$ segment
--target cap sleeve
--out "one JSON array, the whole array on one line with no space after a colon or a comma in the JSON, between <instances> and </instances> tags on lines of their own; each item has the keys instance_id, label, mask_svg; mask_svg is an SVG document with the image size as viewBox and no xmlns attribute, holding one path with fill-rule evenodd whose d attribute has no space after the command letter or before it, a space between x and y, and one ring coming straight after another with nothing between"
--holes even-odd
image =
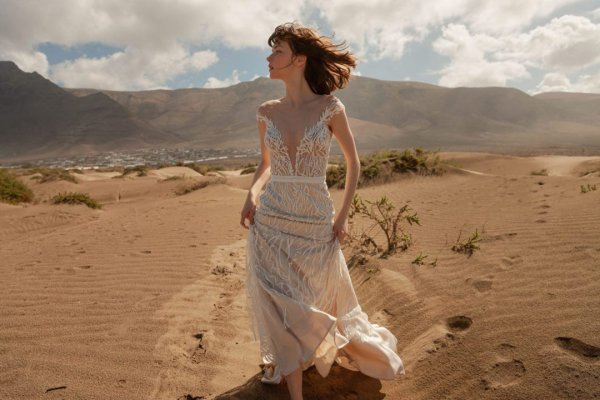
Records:
<instances>
[{"instance_id":1,"label":"cap sleeve","mask_svg":"<svg viewBox=\"0 0 600 400\"><path fill-rule=\"evenodd\" d=\"M266 106L263 105L259 106L256 112L256 117L257 121L262 121L266 123L268 122L268 117L266 116L265 107Z\"/></svg>"},{"instance_id":2,"label":"cap sleeve","mask_svg":"<svg viewBox=\"0 0 600 400\"><path fill-rule=\"evenodd\" d=\"M325 119L329 122L330 119L335 115L345 110L345 107L343 103L337 97L333 96L330 104L328 107L328 112L326 113L326 117Z\"/></svg>"},{"instance_id":3,"label":"cap sleeve","mask_svg":"<svg viewBox=\"0 0 600 400\"><path fill-rule=\"evenodd\" d=\"M256 113L256 117L257 121L262 121L266 123L267 121L267 117L263 115L262 115L260 111L257 111Z\"/></svg>"}]
</instances>

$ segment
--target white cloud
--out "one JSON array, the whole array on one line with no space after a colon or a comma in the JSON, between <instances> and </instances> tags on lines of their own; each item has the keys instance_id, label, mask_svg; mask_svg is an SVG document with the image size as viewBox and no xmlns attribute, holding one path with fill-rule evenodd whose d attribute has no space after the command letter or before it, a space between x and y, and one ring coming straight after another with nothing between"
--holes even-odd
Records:
<instances>
[{"instance_id":1,"label":"white cloud","mask_svg":"<svg viewBox=\"0 0 600 400\"><path fill-rule=\"evenodd\" d=\"M240 82L239 78L239 74L237 70L233 70L231 76L222 80L215 77L209 77L207 81L203 86L205 88L218 88L227 87L236 84Z\"/></svg>"},{"instance_id":2,"label":"white cloud","mask_svg":"<svg viewBox=\"0 0 600 400\"><path fill-rule=\"evenodd\" d=\"M502 41L484 34L471 35L464 25L451 24L443 29L442 37L438 38L433 44L434 49L440 54L450 57L451 62L440 71L441 77L439 81L439 85L452 87L461 86L506 86L508 80L528 77L529 73L523 65L512 61L491 61L486 58L486 53L501 49Z\"/></svg>"},{"instance_id":3,"label":"white cloud","mask_svg":"<svg viewBox=\"0 0 600 400\"><path fill-rule=\"evenodd\" d=\"M290 0L274 5L268 0L255 0L249 3L232 0L188 0L175 2L167 0L121 1L117 0L55 0L48 2L41 0L3 0L0 15L0 59L11 59L22 69L28 71L35 70L43 75L54 77L67 86L93 86L106 89L134 89L162 87L170 79L189 70L200 70L217 61L213 52L201 52L190 54L188 50L191 46L206 47L219 43L235 49L251 46L267 48L266 40L275 26L286 20L300 19L305 0ZM84 57L49 67L44 55L34 50L37 45L46 42L68 46L97 42L124 49L107 57L92 59Z\"/></svg>"},{"instance_id":4,"label":"white cloud","mask_svg":"<svg viewBox=\"0 0 600 400\"><path fill-rule=\"evenodd\" d=\"M371 0L367 2L360 0L330 0L324 3L317 0L308 0L320 9L320 16L329 23L333 31L351 42L357 47L353 49L361 58L380 59L384 57L402 58L407 44L414 41L419 42L440 26L451 23L466 25L471 32L493 34L504 34L515 33L530 26L534 20L546 17L565 5L581 2L583 0L504 0L500 1L458 0L449 1L437 0L405 0L401 2L388 0Z\"/></svg>"},{"instance_id":5,"label":"white cloud","mask_svg":"<svg viewBox=\"0 0 600 400\"><path fill-rule=\"evenodd\" d=\"M600 93L600 73L590 74L585 74L578 77L572 82L568 77L560 73L553 72L551 73L547 73L542 80L536 87L536 89L532 94L543 92L565 92Z\"/></svg>"},{"instance_id":6,"label":"white cloud","mask_svg":"<svg viewBox=\"0 0 600 400\"><path fill-rule=\"evenodd\" d=\"M293 19L311 24L308 16L318 14L335 34L336 39L347 41L362 63L377 60L392 62L405 56L407 45L428 39L442 27L442 33L434 42L434 50L450 59L440 72L439 84L476 86L487 85L503 86L512 80L529 77L529 68L540 68L544 72L560 73L577 83L576 73L600 63L600 8L582 13L580 17L564 15L540 26L535 27L567 5L584 4L588 0L405 0L401 2L390 0L291 0L275 3L270 0L239 1L235 0L183 0L175 2L167 0L147 0L141 1L99 0L0 0L0 59L11 59L24 71L36 71L69 87L92 87L123 90L160 88L179 75L204 69L218 61L217 55L210 50L221 44L234 49L252 47L267 48L266 40L276 25ZM102 58L81 58L50 66L45 55L35 49L37 45L45 42L68 46L97 42L123 50ZM233 75L225 79L209 78L205 85L231 85L240 78ZM208 50L193 53L190 48Z\"/></svg>"},{"instance_id":7,"label":"white cloud","mask_svg":"<svg viewBox=\"0 0 600 400\"><path fill-rule=\"evenodd\" d=\"M469 2L469 8L462 13L464 20L472 31L479 32L483 32L498 35L504 35L519 32L531 26L534 21L549 16L554 12L562 7L570 4L581 3L583 0L513 0L487 1L473 0Z\"/></svg>"},{"instance_id":8,"label":"white cloud","mask_svg":"<svg viewBox=\"0 0 600 400\"><path fill-rule=\"evenodd\" d=\"M464 25L450 24L442 29L442 35L433 42L432 46L437 53L449 57L449 63L440 70L439 84L446 86L506 86L508 81L530 77L528 67L564 73L575 73L591 66L600 65L600 25L580 16L565 15L520 34L490 36L486 33L473 33ZM549 74L547 83L540 83L541 87L554 87L556 76Z\"/></svg>"},{"instance_id":9,"label":"white cloud","mask_svg":"<svg viewBox=\"0 0 600 400\"><path fill-rule=\"evenodd\" d=\"M191 54L181 46L175 45L171 48L165 50L158 54L133 48L129 48L122 52L118 52L106 57L98 58L81 58L70 61L66 61L52 66L51 76L52 80L66 87L87 87L116 90L134 90L166 88L166 82L186 72L202 70L217 62L218 58L215 52L209 51L202 51Z\"/></svg>"},{"instance_id":10,"label":"white cloud","mask_svg":"<svg viewBox=\"0 0 600 400\"><path fill-rule=\"evenodd\" d=\"M43 0L13 1L4 0L0 17L0 35L22 46L46 41L68 45L96 41L113 44L117 46L148 47L162 48L177 39L188 43L205 44L218 40L233 48L249 46L266 46L266 39L276 25L283 21L301 17L304 0L290 0L274 5L268 0L255 0L249 3L233 0L190 0L174 2L167 0L124 1L116 0L54 0L49 3Z\"/></svg>"},{"instance_id":11,"label":"white cloud","mask_svg":"<svg viewBox=\"0 0 600 400\"><path fill-rule=\"evenodd\" d=\"M9 50L8 46L3 48L0 40L0 60L9 60L15 62L20 69L26 72L31 72L35 71L46 78L49 78L49 63L45 54L34 50L29 51L15 50Z\"/></svg>"},{"instance_id":12,"label":"white cloud","mask_svg":"<svg viewBox=\"0 0 600 400\"><path fill-rule=\"evenodd\" d=\"M544 76L541 82L537 85L535 93L544 92L558 92L567 91L571 90L571 83L568 77L559 73L549 73Z\"/></svg>"},{"instance_id":13,"label":"white cloud","mask_svg":"<svg viewBox=\"0 0 600 400\"><path fill-rule=\"evenodd\" d=\"M504 49L497 54L498 58L510 58L540 68L548 68L566 71L584 68L594 64L600 63L600 23L594 23L585 17L568 15L564 15L559 18L552 19L548 24L537 27L526 33L503 39L505 43Z\"/></svg>"}]
</instances>

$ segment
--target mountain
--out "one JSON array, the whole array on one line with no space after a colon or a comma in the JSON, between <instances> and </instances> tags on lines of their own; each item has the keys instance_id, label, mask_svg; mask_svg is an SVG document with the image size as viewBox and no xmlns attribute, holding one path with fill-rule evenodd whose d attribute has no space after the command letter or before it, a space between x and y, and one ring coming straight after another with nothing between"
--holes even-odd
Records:
<instances>
[{"instance_id":1,"label":"mountain","mask_svg":"<svg viewBox=\"0 0 600 400\"><path fill-rule=\"evenodd\" d=\"M284 87L281 81L260 78L225 88L213 89L194 88L190 89L138 91L134 92L91 89L63 89L35 73L23 73L13 62L0 62L0 160L22 156L36 157L148 147L239 148L259 148L255 117L256 109L265 100L284 96ZM509 152L536 150L600 152L600 95L575 93L547 93L531 96L517 89L500 87L470 88L448 88L417 82L386 81L355 76L347 88L334 93L345 104L350 123L359 151L369 151L384 147L401 148L421 146L434 149ZM331 152L341 152L335 140Z\"/></svg>"},{"instance_id":2,"label":"mountain","mask_svg":"<svg viewBox=\"0 0 600 400\"><path fill-rule=\"evenodd\" d=\"M6 158L24 156L47 156L111 150L117 148L135 148L164 142L165 137L175 141L181 140L177 135L166 133L134 117L127 109L107 95L97 91L86 96L78 97L61 88L35 72L27 73L21 71L13 62L1 61L0 66L0 158Z\"/></svg>"},{"instance_id":3,"label":"mountain","mask_svg":"<svg viewBox=\"0 0 600 400\"><path fill-rule=\"evenodd\" d=\"M365 77L355 77L347 88L334 93L345 103L358 150L368 151L384 147L402 148L420 146L450 150L518 151L527 149L574 150L600 151L600 115L591 103L588 108L572 107L567 103L549 101L542 96L531 96L517 89L500 87L472 88L448 88L417 82L384 81ZM135 116L160 129L172 129L185 137L190 146L223 147L258 147L258 137L254 120L256 109L263 100L283 97L284 88L281 82L262 77L250 82L244 82L230 87L218 89L187 89L127 92L101 91L128 109ZM95 89L68 89L73 95L84 96L93 93ZM587 96L573 95L584 103ZM331 151L339 151L335 140Z\"/></svg>"}]
</instances>

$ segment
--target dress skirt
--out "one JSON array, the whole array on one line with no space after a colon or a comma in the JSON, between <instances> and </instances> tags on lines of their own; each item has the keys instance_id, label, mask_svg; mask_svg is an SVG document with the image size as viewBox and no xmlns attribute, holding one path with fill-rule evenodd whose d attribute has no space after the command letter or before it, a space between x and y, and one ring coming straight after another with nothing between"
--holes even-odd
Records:
<instances>
[{"instance_id":1,"label":"dress skirt","mask_svg":"<svg viewBox=\"0 0 600 400\"><path fill-rule=\"evenodd\" d=\"M247 243L247 274L246 279L249 311L255 336L260 342L260 352L264 373L261 381L268 383L279 383L283 375L288 375L299 367L304 370L313 365L323 377L327 376L333 363L378 379L392 379L405 373L403 364L397 353L397 339L388 329L370 322L358 303L339 242L333 233L334 207L324 177L284 176L273 175L259 198L253 222L250 226Z\"/></svg>"}]
</instances>

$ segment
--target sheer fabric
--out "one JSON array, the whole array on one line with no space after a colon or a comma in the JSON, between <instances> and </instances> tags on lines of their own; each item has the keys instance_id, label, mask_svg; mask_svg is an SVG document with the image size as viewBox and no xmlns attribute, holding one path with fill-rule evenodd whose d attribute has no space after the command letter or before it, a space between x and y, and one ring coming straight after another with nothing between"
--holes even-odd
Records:
<instances>
[{"instance_id":1,"label":"sheer fabric","mask_svg":"<svg viewBox=\"0 0 600 400\"><path fill-rule=\"evenodd\" d=\"M260 341L260 356L264 365L262 381L266 383L279 383L283 375L288 375L300 366L303 370L314 364L323 377L327 376L334 361L350 370L359 370L366 375L380 379L392 379L405 373L403 364L397 353L397 339L386 328L370 322L358 303L339 242L332 230L335 211L325 180L326 170L332 137L328 124L332 116L344 110L342 102L336 96L329 96L328 103L317 122L306 128L299 144L291 153L280 132L264 110L258 109L257 118L264 121L267 127L264 141L271 153L271 178L260 195L254 217L254 223L250 225L246 249L248 306L255 338Z\"/></svg>"}]
</instances>

